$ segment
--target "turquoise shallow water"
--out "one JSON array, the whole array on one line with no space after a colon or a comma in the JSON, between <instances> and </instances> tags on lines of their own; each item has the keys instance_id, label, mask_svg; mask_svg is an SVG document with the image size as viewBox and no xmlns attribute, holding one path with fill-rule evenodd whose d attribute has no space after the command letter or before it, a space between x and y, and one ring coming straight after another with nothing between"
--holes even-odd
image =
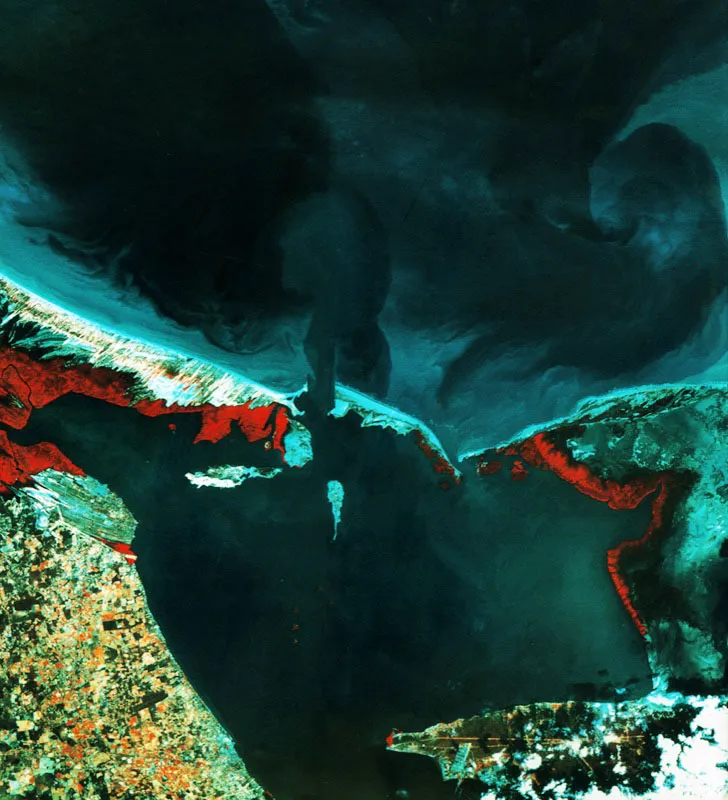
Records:
<instances>
[{"instance_id":1,"label":"turquoise shallow water","mask_svg":"<svg viewBox=\"0 0 728 800\"><path fill-rule=\"evenodd\" d=\"M77 464L119 493L140 522L134 548L151 607L173 651L194 684L232 734L252 772L282 800L385 798L400 788L423 800L452 797L452 787L441 784L436 767L423 759L384 752L384 739L393 727L414 731L439 721L476 714L486 706L584 696L585 684L629 686L631 694L647 689L647 667L640 638L619 602L606 571L605 550L622 539L639 537L648 520L648 508L618 513L585 497L550 473L531 472L525 481L513 482L506 471L487 478L468 477L461 486L445 492L413 441L359 426L353 419L336 420L320 438L315 465L265 481L251 481L234 490L194 489L183 473L222 463L270 464L275 457L234 434L219 444L191 445L199 422L180 414L173 433L168 418L151 419L85 398L69 396L34 414L28 427L14 436L18 442L53 441ZM332 477L345 487L342 521L336 541L326 491Z\"/></svg>"}]
</instances>

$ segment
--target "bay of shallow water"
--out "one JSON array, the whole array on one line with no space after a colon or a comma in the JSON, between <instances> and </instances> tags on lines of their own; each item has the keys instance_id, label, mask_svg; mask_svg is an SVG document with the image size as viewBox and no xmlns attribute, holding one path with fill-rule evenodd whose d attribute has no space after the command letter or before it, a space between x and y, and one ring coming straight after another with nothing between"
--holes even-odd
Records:
<instances>
[{"instance_id":1,"label":"bay of shallow water","mask_svg":"<svg viewBox=\"0 0 728 800\"><path fill-rule=\"evenodd\" d=\"M631 693L648 691L647 669L642 642L616 596L606 569L606 549L623 539L640 537L650 516L648 506L619 513L585 497L550 473L531 471L525 482L513 483L506 471L483 479L470 474L462 485L445 491L412 440L359 426L355 419L332 421L320 438L314 464L267 481L251 481L234 490L195 489L183 474L221 463L273 464L277 456L247 443L238 431L218 444L191 444L200 424L193 414L151 419L83 397L69 396L34 414L26 430L12 434L17 442L53 441L81 468L118 492L140 523L134 545L149 604L172 650L191 681L235 739L252 773L280 800L384 800L405 789L413 800L452 798L456 785L441 783L437 767L427 759L385 752L383 741L392 728L416 731L436 722L480 713L484 707L574 697L580 683L631 685ZM325 481L341 479L346 491L342 523L335 541Z\"/></svg>"}]
</instances>

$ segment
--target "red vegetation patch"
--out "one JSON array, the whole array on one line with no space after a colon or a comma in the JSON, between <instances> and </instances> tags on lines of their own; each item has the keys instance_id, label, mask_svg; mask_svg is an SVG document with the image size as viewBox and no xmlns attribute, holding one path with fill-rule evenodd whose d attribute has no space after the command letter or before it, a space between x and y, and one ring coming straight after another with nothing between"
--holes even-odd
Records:
<instances>
[{"instance_id":1,"label":"red vegetation patch","mask_svg":"<svg viewBox=\"0 0 728 800\"><path fill-rule=\"evenodd\" d=\"M30 397L31 391L29 386L22 378L17 368L9 364L0 374L0 419L14 429L20 429L24 427L30 415L31 410Z\"/></svg>"},{"instance_id":2,"label":"red vegetation patch","mask_svg":"<svg viewBox=\"0 0 728 800\"><path fill-rule=\"evenodd\" d=\"M551 471L586 495L616 510L634 509L648 496L654 494L651 519L644 535L637 540L625 541L607 552L607 566L614 585L625 607L643 637L647 635L647 630L633 604L628 586L620 573L620 561L623 554L643 546L661 529L664 523L664 509L671 487L671 475L663 473L636 478L621 484L613 480L601 478L592 472L586 464L576 462L542 433L534 436L515 447L510 447L499 452L504 455L520 455L523 460L533 467ZM521 462L515 461L514 469Z\"/></svg>"},{"instance_id":3,"label":"red vegetation patch","mask_svg":"<svg viewBox=\"0 0 728 800\"><path fill-rule=\"evenodd\" d=\"M208 404L194 406L168 405L164 400L134 400L131 396L133 381L129 375L87 364L70 366L63 358L35 361L27 354L7 348L0 350L0 424L16 430L22 429L28 422L33 409L42 408L65 394L74 393L101 400L117 406L133 408L140 414L150 417L182 413L201 414L201 429L193 442L218 442L230 433L234 422L249 442L265 440L266 449L276 449L285 460L283 439L289 427L288 410L277 403L252 407L250 403L234 406L218 407ZM11 442L6 431L0 429L0 494L6 494L12 485L29 483L31 476L50 468L81 476L84 472L63 455L54 444L44 442L24 448ZM127 545L105 542L121 553L131 562L136 558ZM176 430L174 423L169 424L170 430Z\"/></svg>"},{"instance_id":4,"label":"red vegetation patch","mask_svg":"<svg viewBox=\"0 0 728 800\"><path fill-rule=\"evenodd\" d=\"M527 478L528 474L524 464L521 460L516 460L513 464L511 470L511 479L514 481L521 481Z\"/></svg>"},{"instance_id":5,"label":"red vegetation patch","mask_svg":"<svg viewBox=\"0 0 728 800\"><path fill-rule=\"evenodd\" d=\"M137 555L133 552L128 544L120 542L115 542L108 540L99 537L99 540L117 552L118 552L124 556L128 563L133 564L137 559Z\"/></svg>"},{"instance_id":6,"label":"red vegetation patch","mask_svg":"<svg viewBox=\"0 0 728 800\"><path fill-rule=\"evenodd\" d=\"M478 465L476 469L477 473L482 476L496 474L502 469L502 461L493 461L483 460Z\"/></svg>"},{"instance_id":7,"label":"red vegetation patch","mask_svg":"<svg viewBox=\"0 0 728 800\"><path fill-rule=\"evenodd\" d=\"M250 403L240 406L232 406L216 407L208 405L199 407L195 410L201 410L202 418L201 430L195 439L195 443L206 441L217 443L231 432L232 422L236 422L247 441L254 442L265 439L271 442L269 449L276 449L284 455L283 439L289 424L286 408L275 404L253 407Z\"/></svg>"},{"instance_id":8,"label":"red vegetation patch","mask_svg":"<svg viewBox=\"0 0 728 800\"><path fill-rule=\"evenodd\" d=\"M460 479L456 476L454 468L445 457L441 455L432 447L431 447L420 430L415 430L414 435L417 445L431 462L434 470L437 474L451 476L457 484Z\"/></svg>"},{"instance_id":9,"label":"red vegetation patch","mask_svg":"<svg viewBox=\"0 0 728 800\"><path fill-rule=\"evenodd\" d=\"M656 475L645 478L634 479L622 485L615 481L602 479L594 474L585 464L574 462L568 453L559 450L557 446L548 440L544 434L537 434L519 447L520 454L525 461L535 467L549 470L574 486L582 493L601 502L606 502L610 508L617 510L635 509L644 498L655 491L664 479L663 475Z\"/></svg>"},{"instance_id":10,"label":"red vegetation patch","mask_svg":"<svg viewBox=\"0 0 728 800\"><path fill-rule=\"evenodd\" d=\"M653 501L651 518L646 531L640 539L623 541L616 547L609 550L607 554L608 568L613 582L628 612L634 621L642 636L646 636L647 630L638 613L634 607L629 594L629 589L620 574L619 569L620 560L623 554L636 549L644 545L657 533L661 530L664 520L664 508L670 494L670 483L669 476L664 476L660 486L659 492Z\"/></svg>"},{"instance_id":11,"label":"red vegetation patch","mask_svg":"<svg viewBox=\"0 0 728 800\"><path fill-rule=\"evenodd\" d=\"M0 430L0 494L9 494L9 486L17 484L27 484L33 475L51 468L77 475L84 475L83 471L66 458L56 446L46 441L32 446L24 447L15 444L9 439L6 431Z\"/></svg>"}]
</instances>

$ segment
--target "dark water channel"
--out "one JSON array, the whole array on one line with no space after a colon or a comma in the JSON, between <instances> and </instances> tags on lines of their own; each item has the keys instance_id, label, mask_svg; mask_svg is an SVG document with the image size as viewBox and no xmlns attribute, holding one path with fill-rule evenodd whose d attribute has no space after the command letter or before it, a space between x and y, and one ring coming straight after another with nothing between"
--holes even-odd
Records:
<instances>
[{"instance_id":1,"label":"dark water channel","mask_svg":"<svg viewBox=\"0 0 728 800\"><path fill-rule=\"evenodd\" d=\"M631 692L647 690L647 667L640 639L614 593L605 565L605 550L620 540L639 536L648 522L648 508L619 513L585 497L549 473L532 472L524 482L514 483L505 472L445 491L411 438L361 426L352 418L332 422L325 441L326 463L290 471L270 481L252 480L237 489L196 489L184 475L211 465L276 463L276 455L247 443L238 431L218 444L191 444L200 422L193 414L153 419L80 396L67 396L34 414L28 427L12 437L21 444L50 440L83 469L119 493L140 523L134 547L149 603L172 650L196 688L232 734L251 772L280 800L383 800L404 789L412 800L452 798L456 785L441 783L435 764L423 758L386 753L383 740L393 727L414 731L436 722L476 714L486 706L574 697L575 684L633 681ZM342 524L335 542L324 482L341 479L346 491Z\"/></svg>"}]
</instances>

